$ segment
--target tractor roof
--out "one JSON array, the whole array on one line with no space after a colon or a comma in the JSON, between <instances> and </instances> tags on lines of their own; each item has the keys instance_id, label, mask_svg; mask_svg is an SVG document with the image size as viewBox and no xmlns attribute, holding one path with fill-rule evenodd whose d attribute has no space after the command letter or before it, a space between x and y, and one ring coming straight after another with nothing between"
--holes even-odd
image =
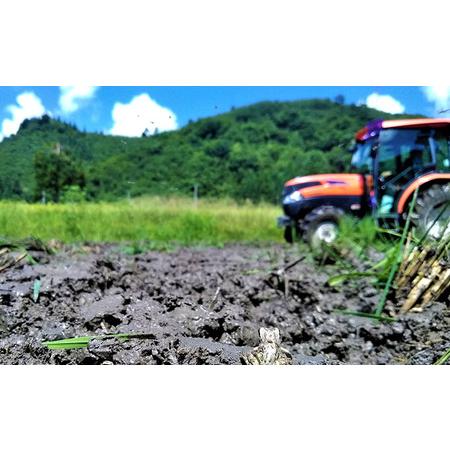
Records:
<instances>
[{"instance_id":1,"label":"tractor roof","mask_svg":"<svg viewBox=\"0 0 450 450\"><path fill-rule=\"evenodd\" d=\"M386 120L376 120L369 123L355 134L356 141L364 141L370 138L378 135L381 129L392 128L439 127L450 126L450 118L436 118L432 119L426 118L418 118L414 119Z\"/></svg>"}]
</instances>

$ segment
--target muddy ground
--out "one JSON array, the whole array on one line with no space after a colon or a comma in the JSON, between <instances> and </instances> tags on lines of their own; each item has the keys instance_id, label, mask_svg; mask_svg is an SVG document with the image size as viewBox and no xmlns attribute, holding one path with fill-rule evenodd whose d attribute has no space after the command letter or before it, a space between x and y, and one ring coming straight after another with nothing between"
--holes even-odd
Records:
<instances>
[{"instance_id":1,"label":"muddy ground","mask_svg":"<svg viewBox=\"0 0 450 450\"><path fill-rule=\"evenodd\" d=\"M66 248L51 256L43 252L31 252L37 264L21 263L0 273L0 363L8 364L239 364L241 354L258 344L258 328L263 327L279 327L283 345L292 355L296 364L432 364L450 345L450 305L448 299L430 306L420 313L409 313L394 323L377 323L369 319L338 314L333 310L343 308L372 312L380 296L366 280L332 289L326 285L328 275L337 273L334 266L317 267L307 258L287 271L288 281L271 273L295 261L301 256L298 249L281 246L252 246L234 245L223 248L183 249L172 252L152 252L131 256L122 254L117 247L100 246L81 249ZM124 341L113 338L91 341L87 349L65 350L49 350L42 345L43 341L87 335L128 332L149 334L149 338ZM38 300L33 300L33 284L38 279L42 282ZM388 303L387 313L395 311L395 305Z\"/></svg>"}]
</instances>

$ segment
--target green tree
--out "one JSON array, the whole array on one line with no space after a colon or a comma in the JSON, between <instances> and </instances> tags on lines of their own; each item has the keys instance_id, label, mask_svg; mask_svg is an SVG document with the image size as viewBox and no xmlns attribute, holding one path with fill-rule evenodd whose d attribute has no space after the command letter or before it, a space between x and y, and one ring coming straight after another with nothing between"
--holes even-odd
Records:
<instances>
[{"instance_id":1,"label":"green tree","mask_svg":"<svg viewBox=\"0 0 450 450\"><path fill-rule=\"evenodd\" d=\"M43 196L48 200L59 202L64 189L70 186L78 186L81 190L85 185L85 174L68 152L61 150L59 144L57 148L50 151L39 151L35 153L34 160L35 188L35 200L40 200Z\"/></svg>"}]
</instances>

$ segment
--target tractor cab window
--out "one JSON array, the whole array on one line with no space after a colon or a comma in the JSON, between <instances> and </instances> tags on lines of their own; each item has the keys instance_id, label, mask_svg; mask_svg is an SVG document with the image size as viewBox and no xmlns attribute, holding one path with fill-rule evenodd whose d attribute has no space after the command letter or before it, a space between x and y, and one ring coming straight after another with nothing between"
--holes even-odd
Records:
<instances>
[{"instance_id":1,"label":"tractor cab window","mask_svg":"<svg viewBox=\"0 0 450 450\"><path fill-rule=\"evenodd\" d=\"M435 166L433 155L433 147L432 131L429 127L424 129L385 129L380 132L379 139L378 155L377 159L378 163L378 193L379 211L380 215L389 214L394 211L395 202L398 195L410 181L422 173Z\"/></svg>"},{"instance_id":2,"label":"tractor cab window","mask_svg":"<svg viewBox=\"0 0 450 450\"><path fill-rule=\"evenodd\" d=\"M371 160L372 162L371 153L371 149L374 143L374 139L370 139L363 142L358 142L355 146L353 150L353 154L351 162L351 171L356 173L367 174L371 173Z\"/></svg>"},{"instance_id":3,"label":"tractor cab window","mask_svg":"<svg viewBox=\"0 0 450 450\"><path fill-rule=\"evenodd\" d=\"M432 150L431 129L384 129L380 134L378 160L380 178L388 183L390 180L391 187L395 190L401 189L402 185L406 183L428 168L434 165Z\"/></svg>"},{"instance_id":4,"label":"tractor cab window","mask_svg":"<svg viewBox=\"0 0 450 450\"><path fill-rule=\"evenodd\" d=\"M434 142L436 154L436 165L437 169L446 172L450 171L450 154L449 141L450 137L448 129L441 129L436 131L434 138Z\"/></svg>"}]
</instances>

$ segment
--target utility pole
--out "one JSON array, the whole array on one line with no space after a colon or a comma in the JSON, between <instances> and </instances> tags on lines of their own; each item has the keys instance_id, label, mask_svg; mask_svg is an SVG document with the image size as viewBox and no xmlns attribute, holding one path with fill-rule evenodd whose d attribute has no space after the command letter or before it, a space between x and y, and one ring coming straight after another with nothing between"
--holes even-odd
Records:
<instances>
[{"instance_id":1,"label":"utility pole","mask_svg":"<svg viewBox=\"0 0 450 450\"><path fill-rule=\"evenodd\" d=\"M131 196L130 189L131 188L127 189L127 199L130 203L131 200ZM134 184L136 183L133 181L127 181L127 182L129 185Z\"/></svg>"},{"instance_id":2,"label":"utility pole","mask_svg":"<svg viewBox=\"0 0 450 450\"><path fill-rule=\"evenodd\" d=\"M197 207L198 205L198 187L199 187L197 183L195 184L194 185L193 198L194 202L194 206Z\"/></svg>"}]
</instances>

